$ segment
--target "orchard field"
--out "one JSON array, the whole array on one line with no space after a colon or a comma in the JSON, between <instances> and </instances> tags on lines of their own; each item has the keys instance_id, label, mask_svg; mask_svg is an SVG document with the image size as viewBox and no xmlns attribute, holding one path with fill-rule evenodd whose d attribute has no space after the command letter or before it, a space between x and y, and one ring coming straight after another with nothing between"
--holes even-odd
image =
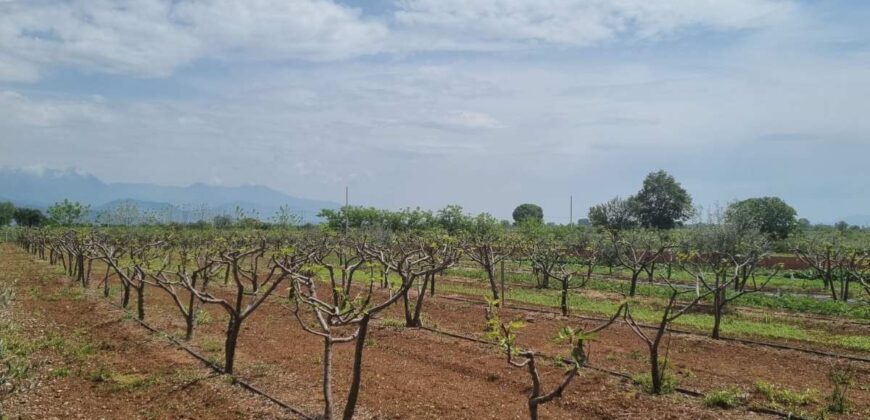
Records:
<instances>
[{"instance_id":1,"label":"orchard field","mask_svg":"<svg viewBox=\"0 0 870 420\"><path fill-rule=\"evenodd\" d=\"M770 242L753 236L733 243L733 232L720 227L692 228L675 235L638 231L609 234L582 228L509 228L478 222L465 231L429 230L398 232L359 228L346 233L329 229L203 230L176 228L18 229L0 248L3 415L10 418L136 417L141 418L516 418L867 418L870 411L870 310L867 301L867 253L859 242L834 239L839 253L832 257L830 237L801 242L794 255L774 253ZM812 271L821 254L827 258L819 267L828 271Z\"/></svg>"}]
</instances>

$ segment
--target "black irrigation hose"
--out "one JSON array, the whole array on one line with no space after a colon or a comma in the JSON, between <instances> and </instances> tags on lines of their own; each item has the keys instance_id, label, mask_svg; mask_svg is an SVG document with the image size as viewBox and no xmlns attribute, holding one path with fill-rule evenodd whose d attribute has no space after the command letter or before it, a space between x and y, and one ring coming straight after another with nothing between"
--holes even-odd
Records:
<instances>
[{"instance_id":1,"label":"black irrigation hose","mask_svg":"<svg viewBox=\"0 0 870 420\"><path fill-rule=\"evenodd\" d=\"M130 318L138 323L147 330L154 334L163 336L171 342L191 355L219 374L225 374L224 369L212 362L205 357L170 335L154 328L145 322L134 317ZM306 420L313 420L316 418L306 414L302 411L280 400L257 388L251 384L233 375L233 383L252 393L260 396L276 404L289 412ZM127 313L129 312L119 305L112 302L106 301L111 305Z\"/></svg>"},{"instance_id":2,"label":"black irrigation hose","mask_svg":"<svg viewBox=\"0 0 870 420\"><path fill-rule=\"evenodd\" d=\"M792 350L827 357L870 363L870 358L852 355L829 352L785 345L737 338L724 337L720 337L719 340L735 342L747 345L751 345L768 347L785 350ZM514 309L522 311L550 314L561 316L559 312L530 307L519 306L511 304L504 307L507 309ZM440 298L462 302L471 303L482 306L486 303L477 300L453 296L449 296L441 295ZM609 318L569 314L570 317L586 320L593 320L598 321L607 320ZM667 330L673 333L695 336L707 336L690 331L670 328ZM641 327L649 329L658 329L658 327L646 324L637 324Z\"/></svg>"},{"instance_id":3,"label":"black irrigation hose","mask_svg":"<svg viewBox=\"0 0 870 420\"><path fill-rule=\"evenodd\" d=\"M432 328L421 326L420 329L434 333L454 338L491 346L496 346L497 344L493 342ZM788 413L764 407L752 406L745 406L746 410L763 414L773 415L787 419L804 420L809 420L794 413ZM583 367L591 370L600 372L625 379L633 379L630 375L623 373L589 365L584 365ZM680 387L675 387L674 390L685 395L697 398L703 398L704 394L698 391ZM574 363L566 359L555 357L540 353L535 353L545 358L562 361L564 363Z\"/></svg>"}]
</instances>

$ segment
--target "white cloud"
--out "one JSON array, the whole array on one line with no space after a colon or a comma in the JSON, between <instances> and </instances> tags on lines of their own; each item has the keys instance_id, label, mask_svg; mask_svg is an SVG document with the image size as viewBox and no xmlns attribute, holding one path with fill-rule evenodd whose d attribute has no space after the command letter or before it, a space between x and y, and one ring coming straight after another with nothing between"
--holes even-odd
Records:
<instances>
[{"instance_id":1,"label":"white cloud","mask_svg":"<svg viewBox=\"0 0 870 420\"><path fill-rule=\"evenodd\" d=\"M102 105L100 99L82 100L47 99L43 100L34 99L17 92L0 90L0 115L4 115L0 122L0 128L4 125L16 125L36 127L55 127L84 121L100 123L108 123L112 121L113 117L112 113Z\"/></svg>"},{"instance_id":2,"label":"white cloud","mask_svg":"<svg viewBox=\"0 0 870 420\"><path fill-rule=\"evenodd\" d=\"M388 26L385 22L364 17L360 11L328 0L73 0L61 1L0 2L0 81L34 82L47 70L67 66L93 71L148 77L166 77L178 69L204 58L279 61L293 59L318 61L343 59L383 52L409 52L439 50L504 50L536 42L577 47L595 45L623 38L658 38L692 27L732 30L770 25L791 11L791 0L475 0L400 0Z\"/></svg>"},{"instance_id":3,"label":"white cloud","mask_svg":"<svg viewBox=\"0 0 870 420\"><path fill-rule=\"evenodd\" d=\"M646 171L664 168L673 172L703 204L760 194L780 194L811 219L870 206L866 161L870 120L861 115L870 107L870 75L864 26L820 19L818 10L776 1L666 1L462 2L426 3L408 0L389 27L330 2L208 2L175 1L173 7L135 12L157 26L114 25L112 12L98 19L78 15L73 9L94 9L110 3L61 3L44 11L46 18L7 19L0 2L0 55L13 56L17 63L0 56L0 78L34 81L41 71L65 65L96 71L152 76L166 74L204 57L227 60L230 72L188 73L174 78L131 83L112 77L104 87L91 78L82 86L62 86L77 79L66 78L43 85L0 87L0 165L83 166L105 180L178 184L197 182L262 183L313 198L335 198L349 184L355 201L380 206L442 206L450 202L506 216L517 202L534 201L544 206L549 218L573 192L576 209L634 190ZM232 66L236 61L299 58L318 61L378 51L485 50L523 48L523 54L401 54L325 63ZM809 181L817 191L836 191L853 196L852 201L827 201L801 189ZM680 38L651 48L621 48L642 38ZM741 31L727 36L694 36L696 27ZM52 22L56 7L72 19L69 27ZM757 139L816 138L819 142L776 142ZM590 54L576 46L608 44ZM142 86L156 88L141 96Z\"/></svg>"},{"instance_id":4,"label":"white cloud","mask_svg":"<svg viewBox=\"0 0 870 420\"><path fill-rule=\"evenodd\" d=\"M172 17L176 19L199 39L215 44L215 52L219 54L237 54L268 59L297 58L316 60L339 59L376 52L380 41L387 35L387 28L380 23L363 21L358 11L341 6L327 0L247 0L242 2L234 0L182 1L173 10Z\"/></svg>"},{"instance_id":5,"label":"white cloud","mask_svg":"<svg viewBox=\"0 0 870 420\"><path fill-rule=\"evenodd\" d=\"M697 26L719 30L743 29L767 25L791 11L791 1L783 0L678 0L660 1L638 0L479 0L475 1L455 0L401 0L395 18L411 32L427 31L442 39L460 38L496 42L540 42L576 46L595 45L622 37L637 38L655 38L665 36L685 28ZM479 43L471 43L470 49L480 49ZM461 49L461 41L450 44Z\"/></svg>"},{"instance_id":6,"label":"white cloud","mask_svg":"<svg viewBox=\"0 0 870 420\"><path fill-rule=\"evenodd\" d=\"M319 60L344 58L373 52L388 30L380 23L363 21L359 13L328 0L250 0L242 2L226 0L191 0L181 1L159 0L74 0L67 2L16 2L0 4L0 80L33 81L40 71L60 66L73 66L95 71L151 77L167 76L179 68L202 58L231 56L252 59L282 60L291 59Z\"/></svg>"},{"instance_id":7,"label":"white cloud","mask_svg":"<svg viewBox=\"0 0 870 420\"><path fill-rule=\"evenodd\" d=\"M458 111L450 114L446 119L446 123L460 127L474 129L482 129L499 128L504 127L502 123L492 116L482 112Z\"/></svg>"}]
</instances>

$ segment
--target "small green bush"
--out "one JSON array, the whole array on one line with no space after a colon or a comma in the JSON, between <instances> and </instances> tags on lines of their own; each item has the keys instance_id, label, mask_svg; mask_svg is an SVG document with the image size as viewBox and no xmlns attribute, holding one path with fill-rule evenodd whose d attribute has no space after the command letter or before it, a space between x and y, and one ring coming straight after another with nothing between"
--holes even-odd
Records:
<instances>
[{"instance_id":1,"label":"small green bush","mask_svg":"<svg viewBox=\"0 0 870 420\"><path fill-rule=\"evenodd\" d=\"M818 402L818 391L811 389L807 389L803 391L795 391L773 384L762 381L759 381L754 384L757 392L761 394L770 402L778 406L791 407L804 406Z\"/></svg>"},{"instance_id":2,"label":"small green bush","mask_svg":"<svg viewBox=\"0 0 870 420\"><path fill-rule=\"evenodd\" d=\"M834 413L843 414L849 412L849 402L846 395L848 390L854 383L855 372L853 368L847 365L834 365L829 372L829 378L833 385L832 392L828 399L829 401L828 410Z\"/></svg>"},{"instance_id":3,"label":"small green bush","mask_svg":"<svg viewBox=\"0 0 870 420\"><path fill-rule=\"evenodd\" d=\"M385 327L389 327L398 331L404 330L405 326L405 321L401 319L397 318L386 317L381 320L380 324Z\"/></svg>"},{"instance_id":4,"label":"small green bush","mask_svg":"<svg viewBox=\"0 0 870 420\"><path fill-rule=\"evenodd\" d=\"M673 376L668 368L669 364L667 360L659 361L659 371L662 376L660 394L671 394L678 385L677 379ZM650 372L638 373L632 377L632 380L644 390L644 392L652 394L653 392L653 387L652 378Z\"/></svg>"},{"instance_id":5,"label":"small green bush","mask_svg":"<svg viewBox=\"0 0 870 420\"><path fill-rule=\"evenodd\" d=\"M194 317L196 325L209 325L212 321L212 317L209 312L205 310L200 309L195 312L195 317Z\"/></svg>"},{"instance_id":6,"label":"small green bush","mask_svg":"<svg viewBox=\"0 0 870 420\"><path fill-rule=\"evenodd\" d=\"M733 408L744 403L747 397L747 396L740 388L733 387L710 391L704 397L704 402L707 407L713 407L727 409Z\"/></svg>"}]
</instances>

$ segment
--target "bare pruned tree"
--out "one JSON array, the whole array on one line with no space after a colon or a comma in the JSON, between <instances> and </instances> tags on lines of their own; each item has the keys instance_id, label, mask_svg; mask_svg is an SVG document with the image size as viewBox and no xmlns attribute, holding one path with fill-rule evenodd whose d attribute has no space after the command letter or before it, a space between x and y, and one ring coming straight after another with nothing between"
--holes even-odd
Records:
<instances>
[{"instance_id":1,"label":"bare pruned tree","mask_svg":"<svg viewBox=\"0 0 870 420\"><path fill-rule=\"evenodd\" d=\"M849 292L849 284L852 277L846 273L846 263L848 256L848 250L843 242L842 233L834 233L832 234L821 234L813 235L798 241L793 247L793 251L797 257L814 271L817 277L821 279L825 288L827 288L833 300L848 300ZM836 285L839 284L839 291Z\"/></svg>"},{"instance_id":2,"label":"bare pruned tree","mask_svg":"<svg viewBox=\"0 0 870 420\"><path fill-rule=\"evenodd\" d=\"M487 214L481 214L472 220L469 228L462 237L462 248L466 256L480 266L486 275L494 299L499 301L500 297L496 281L496 268L498 264L514 256L521 250L523 245L521 239L515 235L511 234L494 218Z\"/></svg>"},{"instance_id":3,"label":"bare pruned tree","mask_svg":"<svg viewBox=\"0 0 870 420\"><path fill-rule=\"evenodd\" d=\"M185 322L185 340L190 341L193 337L197 321L200 301L193 289L207 293L209 284L216 274L222 268L216 259L216 251L195 241L185 240L172 245L174 249L167 250L164 265L158 270L149 274L149 283L166 291L181 314ZM177 260L173 260L173 254L177 254Z\"/></svg>"},{"instance_id":4,"label":"bare pruned tree","mask_svg":"<svg viewBox=\"0 0 870 420\"><path fill-rule=\"evenodd\" d=\"M312 257L306 250L278 244L268 252L266 239L243 239L226 244L215 256L214 261L228 271L235 290L229 299L221 297L215 290L206 290L207 282L194 284L181 276L183 286L189 290L203 303L217 305L226 311L228 319L224 349L224 371L229 374L233 374L236 347L242 324L277 288L287 277L288 273L299 268Z\"/></svg>"},{"instance_id":5,"label":"bare pruned tree","mask_svg":"<svg viewBox=\"0 0 870 420\"><path fill-rule=\"evenodd\" d=\"M671 290L671 294L662 314L654 333L651 337L645 333L643 328L633 317L630 303L626 305L624 318L631 329L643 342L648 347L651 384L650 392L654 394L661 394L663 390L663 381L667 368L667 359L670 340L668 340L668 347L665 352L664 364L660 360L660 346L670 324L697 304L697 302L709 295L710 291L696 296L678 309L678 297L694 292L690 290L681 292L668 281L664 280Z\"/></svg>"},{"instance_id":6,"label":"bare pruned tree","mask_svg":"<svg viewBox=\"0 0 870 420\"><path fill-rule=\"evenodd\" d=\"M850 251L845 262L845 268L848 274L853 280L858 282L862 286L864 293L864 300L870 304L870 250L863 248L857 248Z\"/></svg>"},{"instance_id":7,"label":"bare pruned tree","mask_svg":"<svg viewBox=\"0 0 870 420\"><path fill-rule=\"evenodd\" d=\"M569 365L560 382L555 388L548 392L543 391L540 375L537 366L537 354L531 350L521 350L516 345L516 333L525 325L520 321L501 322L498 302L489 299L486 314L489 331L487 337L495 340L506 354L508 363L512 366L520 368L526 368L532 383L527 402L530 418L534 420L538 419L539 406L562 396L563 392L576 376L580 368L586 365L589 358L588 342L593 339L598 332L606 328L615 322L626 307L625 303L621 305L613 316L601 325L588 330L581 328L563 327L558 333L556 337L557 342L570 345L570 358L565 360ZM515 361L518 357L524 360Z\"/></svg>"},{"instance_id":8,"label":"bare pruned tree","mask_svg":"<svg viewBox=\"0 0 870 420\"><path fill-rule=\"evenodd\" d=\"M336 267L327 271L325 278L320 278L313 269L295 270L285 267L282 261L276 262L292 280L291 298L294 305L294 315L304 331L322 338L324 347L323 360L323 391L324 404L323 419L333 419L334 404L332 393L332 357L334 344L356 341L354 355L352 379L342 417L347 420L353 417L359 394L362 374L362 361L369 324L371 319L401 298L405 301L406 322L420 326L420 312L425 288L419 292L412 316L410 310L408 294L417 279L429 276L449 266L458 258L457 251L450 240L442 236L425 235L406 235L395 237L387 235L374 239L365 236L351 237L319 242L311 260L321 267L334 264L323 256L343 254L337 261L353 261L349 266L358 266L369 260L376 260L401 276L402 282L398 291L378 303L373 303L376 297L373 291L374 279L368 279L367 283L355 287L352 274L345 276L336 275ZM327 293L318 293L320 281L331 288ZM311 317L306 319L300 310L304 306L310 310ZM355 243L355 249L350 247L351 243ZM446 240L445 245L438 242Z\"/></svg>"},{"instance_id":9,"label":"bare pruned tree","mask_svg":"<svg viewBox=\"0 0 870 420\"><path fill-rule=\"evenodd\" d=\"M635 296L638 279L641 273L646 272L649 278L653 277L654 264L675 245L665 232L645 230L635 230L612 235L612 240L618 265L630 271L631 275L629 292L629 296Z\"/></svg>"},{"instance_id":10,"label":"bare pruned tree","mask_svg":"<svg viewBox=\"0 0 870 420\"><path fill-rule=\"evenodd\" d=\"M695 278L699 287L712 294L714 323L712 328L711 337L715 339L720 338L721 321L727 304L747 294L761 291L780 270L780 266L762 276L758 275L759 264L769 251L770 245L767 237L758 232L742 230L732 225L719 224L696 228L692 231L677 258L681 267ZM732 286L735 290L729 294L729 290Z\"/></svg>"},{"instance_id":11,"label":"bare pruned tree","mask_svg":"<svg viewBox=\"0 0 870 420\"><path fill-rule=\"evenodd\" d=\"M162 255L160 248L163 244L162 239L142 236L123 235L113 238L106 238L94 242L100 254L102 260L111 267L120 280L123 290L122 307L128 307L130 299L131 289L135 290L137 299L137 318L144 321L145 313L145 294L147 273L150 269L150 265Z\"/></svg>"},{"instance_id":12,"label":"bare pruned tree","mask_svg":"<svg viewBox=\"0 0 870 420\"><path fill-rule=\"evenodd\" d=\"M405 317L407 327L422 327L421 316L425 291L434 274L442 271L454 265L461 255L461 249L457 247L454 239L446 235L435 232L422 232L411 235L407 234L389 237L381 241L366 241L360 244L360 253L373 260L378 261L401 278L401 286L397 292L402 298ZM412 286L419 280L423 281L415 298L411 297Z\"/></svg>"}]
</instances>

